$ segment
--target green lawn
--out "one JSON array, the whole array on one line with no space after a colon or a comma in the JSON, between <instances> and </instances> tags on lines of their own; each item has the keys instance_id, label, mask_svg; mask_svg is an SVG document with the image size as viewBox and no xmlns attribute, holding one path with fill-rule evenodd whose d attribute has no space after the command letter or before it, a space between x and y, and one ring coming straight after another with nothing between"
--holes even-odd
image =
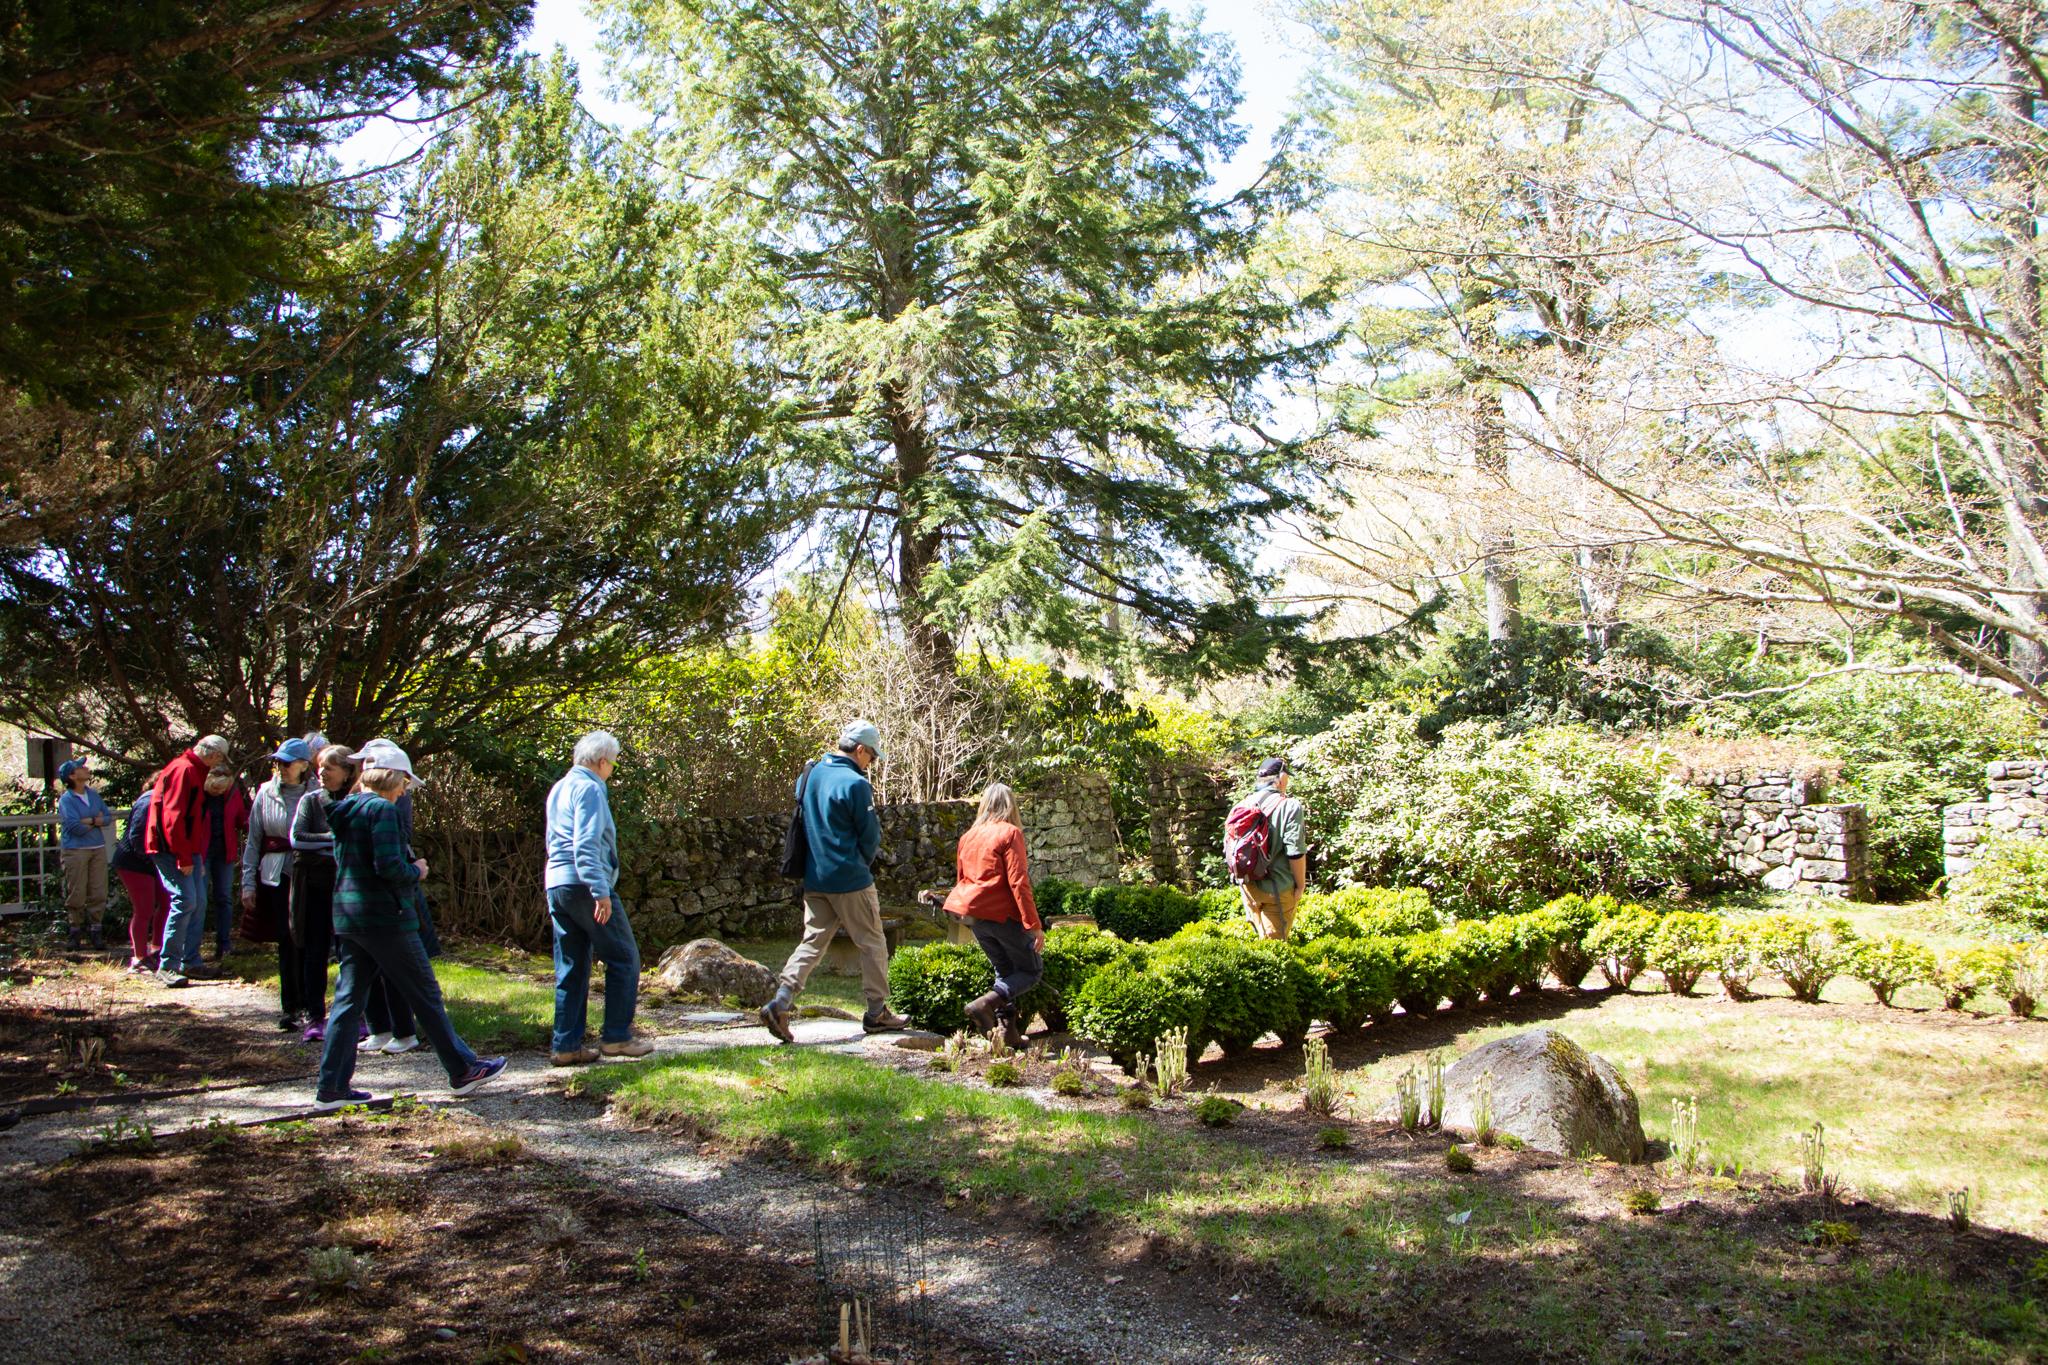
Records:
<instances>
[{"instance_id":1,"label":"green lawn","mask_svg":"<svg viewBox=\"0 0 2048 1365\"><path fill-rule=\"evenodd\" d=\"M820 1005L837 1007L857 1016L864 1012L865 1004L859 977L829 973L822 964L813 974L798 1001L799 1005ZM787 939L736 941L727 945L741 954L767 966L771 971L778 974L799 940L793 937Z\"/></svg>"},{"instance_id":2,"label":"green lawn","mask_svg":"<svg viewBox=\"0 0 2048 1365\"><path fill-rule=\"evenodd\" d=\"M1357 1163L1288 1156L1223 1137L1122 1114L1045 1110L1031 1100L932 1080L813 1050L738 1048L580 1074L572 1083L638 1120L683 1120L741 1146L761 1145L845 1174L960 1192L972 1200L1021 1201L1048 1221L1096 1220L1268 1269L1299 1303L1368 1320L1399 1344L1419 1335L1493 1359L1540 1347L1545 1358L1603 1361L1725 1359L2021 1361L2048 1350L2048 1324L2032 1302L2015 1302L1978 1277L1949 1278L1941 1266L1820 1258L1774 1223L1768 1236L1711 1219L1677 1221L1565 1216L1553 1198L1521 1196L1511 1184L1455 1179L1429 1160Z\"/></svg>"},{"instance_id":3,"label":"green lawn","mask_svg":"<svg viewBox=\"0 0 2048 1365\"><path fill-rule=\"evenodd\" d=\"M496 945L461 942L448 944L448 952L433 963L447 1009L458 1034L473 1047L483 1050L541 1048L549 1046L553 1012L552 958ZM236 951L226 962L230 976L275 990L278 973L274 951L265 947ZM602 967L593 971L592 999L601 999ZM335 968L329 967L330 1000Z\"/></svg>"}]
</instances>

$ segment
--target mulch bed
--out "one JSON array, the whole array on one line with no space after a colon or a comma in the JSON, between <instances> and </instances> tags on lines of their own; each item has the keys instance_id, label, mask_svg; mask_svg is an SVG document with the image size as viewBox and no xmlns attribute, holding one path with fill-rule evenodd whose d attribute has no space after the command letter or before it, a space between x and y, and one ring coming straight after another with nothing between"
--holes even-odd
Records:
<instances>
[{"instance_id":1,"label":"mulch bed","mask_svg":"<svg viewBox=\"0 0 2048 1365\"><path fill-rule=\"evenodd\" d=\"M620 1195L564 1166L529 1155L517 1138L465 1116L412 1109L383 1118L343 1118L188 1136L150 1152L114 1152L64 1164L38 1176L25 1218L41 1218L140 1316L160 1320L211 1360L234 1362L373 1360L628 1360L774 1362L817 1357L831 1344L809 1271L765 1247L736 1245L657 1205ZM1001 1348L956 1340L919 1354L919 1361L958 1362L1001 1358Z\"/></svg>"},{"instance_id":2,"label":"mulch bed","mask_svg":"<svg viewBox=\"0 0 2048 1365\"><path fill-rule=\"evenodd\" d=\"M257 1084L310 1075L317 1060L311 1049L279 1033L274 1039L253 1035L246 1021L219 1019L172 1001L141 1001L100 986L59 979L11 991L0 1004L0 1106L63 1096L113 1096L125 1091L183 1089L211 1083Z\"/></svg>"}]
</instances>

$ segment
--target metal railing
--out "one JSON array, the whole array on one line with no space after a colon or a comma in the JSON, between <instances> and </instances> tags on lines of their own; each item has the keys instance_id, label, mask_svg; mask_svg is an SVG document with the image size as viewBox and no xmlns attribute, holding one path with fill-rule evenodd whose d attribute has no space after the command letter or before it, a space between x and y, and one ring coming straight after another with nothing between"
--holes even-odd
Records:
<instances>
[{"instance_id":1,"label":"metal railing","mask_svg":"<svg viewBox=\"0 0 2048 1365\"><path fill-rule=\"evenodd\" d=\"M0 915L15 915L62 905L63 895L59 816L54 812L0 817ZM126 812L116 812L116 824L107 831L109 849L116 843L126 822Z\"/></svg>"}]
</instances>

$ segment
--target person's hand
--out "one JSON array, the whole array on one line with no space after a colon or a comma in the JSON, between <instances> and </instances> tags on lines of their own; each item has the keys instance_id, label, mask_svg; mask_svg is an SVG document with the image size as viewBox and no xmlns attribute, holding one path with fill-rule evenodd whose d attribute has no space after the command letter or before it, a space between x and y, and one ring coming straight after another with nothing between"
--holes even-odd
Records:
<instances>
[{"instance_id":1,"label":"person's hand","mask_svg":"<svg viewBox=\"0 0 2048 1365\"><path fill-rule=\"evenodd\" d=\"M610 896L594 898L593 920L600 925L608 923L612 912L612 901Z\"/></svg>"},{"instance_id":2,"label":"person's hand","mask_svg":"<svg viewBox=\"0 0 2048 1365\"><path fill-rule=\"evenodd\" d=\"M193 869L193 860L188 857L180 857L175 864L177 871L181 874L189 874Z\"/></svg>"},{"instance_id":3,"label":"person's hand","mask_svg":"<svg viewBox=\"0 0 2048 1365\"><path fill-rule=\"evenodd\" d=\"M1034 954L1042 955L1045 939L1045 932L1042 927L1031 931L1031 943Z\"/></svg>"},{"instance_id":4,"label":"person's hand","mask_svg":"<svg viewBox=\"0 0 2048 1365\"><path fill-rule=\"evenodd\" d=\"M253 909L256 901L256 897L253 888L243 888L240 898L242 906L246 909Z\"/></svg>"},{"instance_id":5,"label":"person's hand","mask_svg":"<svg viewBox=\"0 0 2048 1365\"><path fill-rule=\"evenodd\" d=\"M420 877L424 879L428 872L428 863L423 859L416 858L413 863L418 872Z\"/></svg>"}]
</instances>

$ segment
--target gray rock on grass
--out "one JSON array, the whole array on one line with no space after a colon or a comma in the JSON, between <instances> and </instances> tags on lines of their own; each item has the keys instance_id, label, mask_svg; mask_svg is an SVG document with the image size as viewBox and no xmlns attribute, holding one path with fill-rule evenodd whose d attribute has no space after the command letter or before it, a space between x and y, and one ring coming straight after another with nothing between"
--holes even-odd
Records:
<instances>
[{"instance_id":1,"label":"gray rock on grass","mask_svg":"<svg viewBox=\"0 0 2048 1365\"><path fill-rule=\"evenodd\" d=\"M768 968L744 956L715 939L703 938L666 950L655 971L659 981L670 988L685 993L706 996L720 1001L733 996L745 1007L757 1007L773 997L776 980Z\"/></svg>"},{"instance_id":2,"label":"gray rock on grass","mask_svg":"<svg viewBox=\"0 0 2048 1365\"><path fill-rule=\"evenodd\" d=\"M1461 1057L1445 1074L1444 1126L1468 1130L1473 1127L1477 1092L1482 1074L1492 1072L1492 1123L1498 1131L1514 1135L1533 1148L1570 1156L1592 1153L1622 1164L1642 1161L1645 1145L1637 1096L1611 1063L1589 1052L1557 1031L1545 1027L1497 1040Z\"/></svg>"}]
</instances>

